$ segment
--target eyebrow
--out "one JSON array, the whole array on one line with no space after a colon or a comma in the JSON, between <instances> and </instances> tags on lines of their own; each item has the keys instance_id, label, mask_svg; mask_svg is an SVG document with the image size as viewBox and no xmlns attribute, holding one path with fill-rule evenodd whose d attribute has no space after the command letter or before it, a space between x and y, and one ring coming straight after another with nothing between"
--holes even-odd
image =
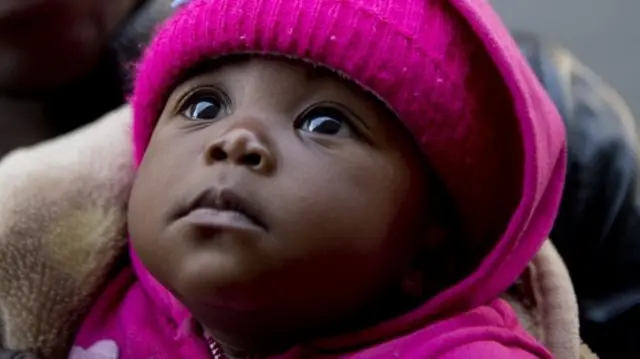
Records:
<instances>
[{"instance_id":1,"label":"eyebrow","mask_svg":"<svg viewBox=\"0 0 640 359\"><path fill-rule=\"evenodd\" d=\"M229 64L237 64L249 61L252 55L242 54L236 55L227 55L223 57L206 59L201 61L184 72L176 82L176 85L186 82L195 77L211 72L215 71Z\"/></svg>"},{"instance_id":2,"label":"eyebrow","mask_svg":"<svg viewBox=\"0 0 640 359\"><path fill-rule=\"evenodd\" d=\"M307 77L308 81L317 83L326 81L328 79L334 79L340 82L344 86L349 89L350 92L363 92L366 98L375 103L375 106L387 112L387 115L394 118L398 117L392 109L373 92L361 86L339 71L335 71L326 67L310 64L314 67L310 67L307 71Z\"/></svg>"}]
</instances>

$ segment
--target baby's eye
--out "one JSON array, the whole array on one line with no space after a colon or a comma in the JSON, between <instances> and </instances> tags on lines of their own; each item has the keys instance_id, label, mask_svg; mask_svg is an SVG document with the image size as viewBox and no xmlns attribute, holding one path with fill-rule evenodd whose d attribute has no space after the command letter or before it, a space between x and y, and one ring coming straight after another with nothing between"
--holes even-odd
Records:
<instances>
[{"instance_id":1,"label":"baby's eye","mask_svg":"<svg viewBox=\"0 0 640 359\"><path fill-rule=\"evenodd\" d=\"M182 115L192 120L212 120L217 118L222 110L222 104L220 100L213 95L195 94L185 101L182 107Z\"/></svg>"},{"instance_id":2,"label":"baby's eye","mask_svg":"<svg viewBox=\"0 0 640 359\"><path fill-rule=\"evenodd\" d=\"M300 130L307 132L330 136L348 137L353 133L347 116L339 109L327 107L317 107L305 113L297 120L299 129Z\"/></svg>"}]
</instances>

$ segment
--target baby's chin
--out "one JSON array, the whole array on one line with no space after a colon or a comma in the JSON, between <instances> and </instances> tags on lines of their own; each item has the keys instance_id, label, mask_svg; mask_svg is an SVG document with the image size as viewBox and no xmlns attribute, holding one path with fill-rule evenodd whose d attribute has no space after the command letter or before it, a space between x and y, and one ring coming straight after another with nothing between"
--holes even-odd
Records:
<instances>
[{"instance_id":1,"label":"baby's chin","mask_svg":"<svg viewBox=\"0 0 640 359\"><path fill-rule=\"evenodd\" d=\"M267 269L258 267L259 260L253 261L240 255L228 253L206 253L209 251L200 251L183 260L172 272L171 277L167 280L158 279L171 289L178 298L188 306L207 306L240 310L252 310L267 306L271 296L255 289L261 287L259 283Z\"/></svg>"}]
</instances>

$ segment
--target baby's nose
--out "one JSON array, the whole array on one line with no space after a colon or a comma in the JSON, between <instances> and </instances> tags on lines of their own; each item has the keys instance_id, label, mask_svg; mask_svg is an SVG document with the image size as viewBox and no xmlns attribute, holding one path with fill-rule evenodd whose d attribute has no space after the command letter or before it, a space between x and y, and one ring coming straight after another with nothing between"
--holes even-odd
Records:
<instances>
[{"instance_id":1,"label":"baby's nose","mask_svg":"<svg viewBox=\"0 0 640 359\"><path fill-rule=\"evenodd\" d=\"M223 162L228 162L235 165L244 166L253 171L264 174L268 174L275 169L275 159L267 144L258 135L249 129L241 128L235 128L221 136L210 144L207 149L205 155L205 159L208 165Z\"/></svg>"}]
</instances>

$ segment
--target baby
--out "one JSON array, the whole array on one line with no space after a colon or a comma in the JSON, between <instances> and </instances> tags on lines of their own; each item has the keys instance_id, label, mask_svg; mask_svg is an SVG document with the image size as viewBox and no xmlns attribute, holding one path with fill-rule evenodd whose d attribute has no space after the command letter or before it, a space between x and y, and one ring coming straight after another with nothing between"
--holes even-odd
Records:
<instances>
[{"instance_id":1,"label":"baby","mask_svg":"<svg viewBox=\"0 0 640 359\"><path fill-rule=\"evenodd\" d=\"M563 124L501 23L484 0L196 0L186 3L157 33L139 65L132 101L134 113L134 158L138 168L128 207L131 265L114 278L82 324L70 358L351 358L551 358L551 354L520 326L512 308L498 297L515 282L548 235L558 206L565 166Z\"/></svg>"}]
</instances>

